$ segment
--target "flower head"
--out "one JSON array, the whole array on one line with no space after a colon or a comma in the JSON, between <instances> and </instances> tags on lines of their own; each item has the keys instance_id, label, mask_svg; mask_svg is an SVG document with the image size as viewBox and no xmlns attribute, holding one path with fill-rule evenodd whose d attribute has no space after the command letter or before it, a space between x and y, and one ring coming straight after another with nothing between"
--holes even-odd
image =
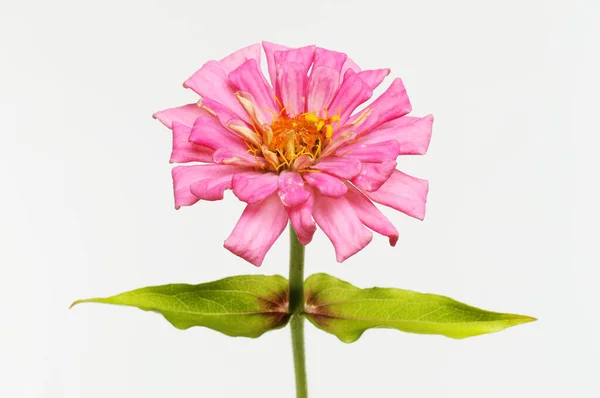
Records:
<instances>
[{"instance_id":1,"label":"flower head","mask_svg":"<svg viewBox=\"0 0 600 398\"><path fill-rule=\"evenodd\" d=\"M396 158L400 155L425 154L429 144L433 119L431 115L420 117L405 116L412 110L402 81L396 78L382 95L358 111L358 107L371 98L373 91L389 73L389 69L362 70L345 54L311 46L293 49L264 41L264 46L271 86L260 70L261 47L257 44L241 49L219 61L209 61L183 84L201 96L199 102L157 112L154 116L173 131L172 163L204 163L176 167L172 170L176 208L192 205L200 200L220 200L229 188L247 206L224 247L259 267L268 251L290 221L303 245L311 242L317 224L332 242L339 263L365 247L372 239L372 231L388 236L392 247L398 239L398 231L372 202L391 207L415 218L424 219L428 182L396 170Z\"/></svg>"}]
</instances>

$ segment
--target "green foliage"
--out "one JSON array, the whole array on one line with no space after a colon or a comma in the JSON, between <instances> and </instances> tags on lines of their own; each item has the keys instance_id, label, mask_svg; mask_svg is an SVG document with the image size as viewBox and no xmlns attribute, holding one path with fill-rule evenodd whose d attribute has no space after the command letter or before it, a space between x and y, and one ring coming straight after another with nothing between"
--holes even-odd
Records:
<instances>
[{"instance_id":1,"label":"green foliage","mask_svg":"<svg viewBox=\"0 0 600 398\"><path fill-rule=\"evenodd\" d=\"M305 282L306 312L307 318L317 327L336 336L345 343L355 342L368 328L392 328L406 332L424 334L438 334L459 339L498 331L520 324L535 321L532 317L486 311L458 302L448 297L390 288L378 288L360 289L346 282L323 273L310 275Z\"/></svg>"},{"instance_id":2,"label":"green foliage","mask_svg":"<svg viewBox=\"0 0 600 398\"><path fill-rule=\"evenodd\" d=\"M311 276L305 280L305 315L314 325L348 343L355 341L369 328L392 328L406 332L424 334L439 334L457 339L495 332L520 324L535 321L532 317L486 311L459 302L448 297L390 288L377 288L361 289L322 272ZM231 277L199 285L175 284L147 287L104 298L95 298L75 301L72 306L81 303L100 303L130 306L162 314L175 328L186 329L195 326L207 327L231 336L258 337L270 330L283 328L291 317L288 313L288 280L281 276L246 275Z\"/></svg>"},{"instance_id":3,"label":"green foliage","mask_svg":"<svg viewBox=\"0 0 600 398\"><path fill-rule=\"evenodd\" d=\"M75 301L72 306L81 303L102 303L137 307L146 311L160 312L175 328L186 329L195 326L204 326L231 336L239 336L255 338L270 330L281 328L286 325L289 319L288 310L288 282L283 276L246 275L231 277L212 282L197 285L175 284L142 288L106 298L95 298Z\"/></svg>"}]
</instances>

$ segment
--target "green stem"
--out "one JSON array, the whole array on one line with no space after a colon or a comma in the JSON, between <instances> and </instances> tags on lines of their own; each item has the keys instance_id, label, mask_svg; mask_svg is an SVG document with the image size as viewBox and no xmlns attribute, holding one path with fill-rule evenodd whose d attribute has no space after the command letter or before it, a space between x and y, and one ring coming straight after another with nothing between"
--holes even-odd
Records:
<instances>
[{"instance_id":1,"label":"green stem","mask_svg":"<svg viewBox=\"0 0 600 398\"><path fill-rule=\"evenodd\" d=\"M296 398L307 398L308 395L307 388L306 365L305 360L304 335L304 258L305 248L298 240L297 236L292 226L290 224L290 260L289 283L289 310L292 315L290 323L291 327L292 345L296 385Z\"/></svg>"}]
</instances>

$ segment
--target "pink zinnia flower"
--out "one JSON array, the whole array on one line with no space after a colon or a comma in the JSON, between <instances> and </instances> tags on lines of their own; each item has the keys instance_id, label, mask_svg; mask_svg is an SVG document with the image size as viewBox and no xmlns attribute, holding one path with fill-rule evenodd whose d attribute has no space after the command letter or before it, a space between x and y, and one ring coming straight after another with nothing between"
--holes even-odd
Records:
<instances>
[{"instance_id":1,"label":"pink zinnia flower","mask_svg":"<svg viewBox=\"0 0 600 398\"><path fill-rule=\"evenodd\" d=\"M388 237L393 247L398 239L398 231L376 207L373 202L391 207L417 219L424 219L428 182L396 170L396 158L400 155L425 154L429 144L433 119L431 115L420 118L408 116L411 106L402 81L396 78L383 94L360 111L355 110L372 96L374 90L389 73L389 69L361 70L346 54L311 46L293 49L281 45L263 42L271 86L260 71L261 52L259 43L242 49L218 61L208 61L183 84L203 97L199 102L157 112L154 116L174 132L171 162L180 163L200 162L205 164L177 166L172 170L176 208L192 205L200 200L221 200L227 188L248 205L225 244L226 249L260 267L267 252L290 221L302 245L310 243L318 225L330 239L335 249L337 261L341 262L364 248L372 239L372 230Z\"/></svg>"}]
</instances>

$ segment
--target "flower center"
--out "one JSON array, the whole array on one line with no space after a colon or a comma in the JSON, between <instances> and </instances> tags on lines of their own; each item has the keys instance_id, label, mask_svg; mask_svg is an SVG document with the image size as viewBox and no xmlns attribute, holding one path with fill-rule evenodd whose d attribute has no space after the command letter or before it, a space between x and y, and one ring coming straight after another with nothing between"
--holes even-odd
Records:
<instances>
[{"instance_id":1,"label":"flower center","mask_svg":"<svg viewBox=\"0 0 600 398\"><path fill-rule=\"evenodd\" d=\"M265 149L273 155L264 157L268 160L276 170L296 168L298 161L304 158L309 161L313 161L320 156L323 150L330 143L333 132L333 123L340 121L339 116L335 116L322 118L314 112L310 112L291 117L285 113L274 119L270 126L264 126L263 137L263 142L266 147L262 150L266 156Z\"/></svg>"}]
</instances>

